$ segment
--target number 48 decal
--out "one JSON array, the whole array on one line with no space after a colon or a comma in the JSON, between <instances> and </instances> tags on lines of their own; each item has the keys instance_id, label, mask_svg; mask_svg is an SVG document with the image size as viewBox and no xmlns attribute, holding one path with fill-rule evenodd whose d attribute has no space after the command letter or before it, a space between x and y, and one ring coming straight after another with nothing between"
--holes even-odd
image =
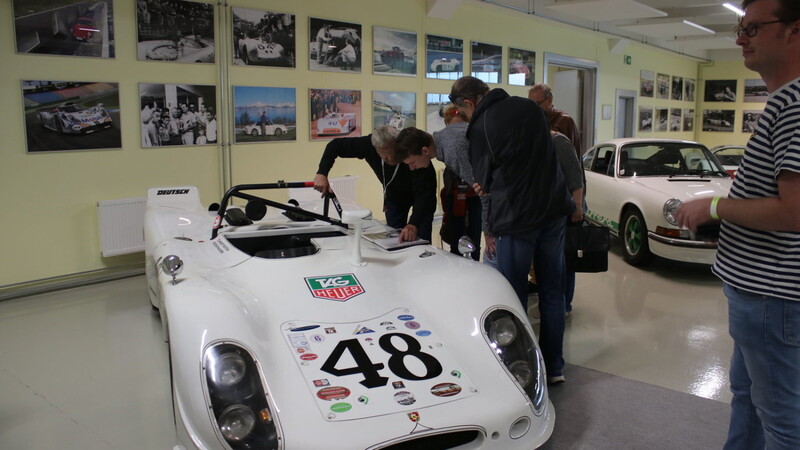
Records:
<instances>
[{"instance_id":1,"label":"number 48 decal","mask_svg":"<svg viewBox=\"0 0 800 450\"><path fill-rule=\"evenodd\" d=\"M389 370L395 375L403 379L416 381L434 378L442 374L442 366L434 356L421 351L421 345L414 337L400 333L388 333L379 339L379 347L391 355L388 361ZM367 388L386 386L389 378L380 375L379 371L386 366L382 363L373 363L357 339L347 339L339 342L321 367L321 370L336 376L343 376L361 373L364 378L360 383ZM411 372L405 364L405 357L416 358L425 365L425 374L420 376ZM347 350L355 361L356 367L340 368L335 367L346 350ZM405 342L407 347L404 351L395 347L392 340L395 336Z\"/></svg>"}]
</instances>

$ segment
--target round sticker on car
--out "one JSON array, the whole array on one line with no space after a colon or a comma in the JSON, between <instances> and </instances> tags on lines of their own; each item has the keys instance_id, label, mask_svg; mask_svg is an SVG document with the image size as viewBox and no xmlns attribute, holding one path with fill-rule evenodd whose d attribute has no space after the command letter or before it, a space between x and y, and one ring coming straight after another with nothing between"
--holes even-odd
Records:
<instances>
[{"instance_id":1,"label":"round sticker on car","mask_svg":"<svg viewBox=\"0 0 800 450\"><path fill-rule=\"evenodd\" d=\"M320 399L329 401L336 400L344 399L350 395L350 391L348 388L340 386L332 386L321 389L317 392L317 395Z\"/></svg>"},{"instance_id":2,"label":"round sticker on car","mask_svg":"<svg viewBox=\"0 0 800 450\"><path fill-rule=\"evenodd\" d=\"M394 398L397 403L403 405L409 405L413 404L417 401L414 396L411 392L405 391L402 391L395 393Z\"/></svg>"},{"instance_id":3,"label":"round sticker on car","mask_svg":"<svg viewBox=\"0 0 800 450\"><path fill-rule=\"evenodd\" d=\"M430 390L432 394L438 397L447 397L454 396L460 393L462 389L459 385L452 383L441 383L433 386Z\"/></svg>"}]
</instances>

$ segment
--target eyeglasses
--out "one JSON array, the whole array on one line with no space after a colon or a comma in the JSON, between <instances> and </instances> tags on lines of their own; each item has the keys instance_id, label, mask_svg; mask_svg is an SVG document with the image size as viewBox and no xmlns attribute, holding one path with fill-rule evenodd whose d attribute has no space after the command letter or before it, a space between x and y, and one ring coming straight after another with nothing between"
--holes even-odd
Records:
<instances>
[{"instance_id":1,"label":"eyeglasses","mask_svg":"<svg viewBox=\"0 0 800 450\"><path fill-rule=\"evenodd\" d=\"M750 38L755 37L757 34L760 26L771 24L780 23L786 23L790 21L784 20L772 20L774 21L760 22L755 22L750 24L746 26L742 26L741 23L737 26L734 32L737 38L741 37L743 34Z\"/></svg>"},{"instance_id":2,"label":"eyeglasses","mask_svg":"<svg viewBox=\"0 0 800 450\"><path fill-rule=\"evenodd\" d=\"M455 104L453 105L461 106L461 104L460 100L465 99L465 97L461 95L457 95L451 94L448 97L451 103Z\"/></svg>"}]
</instances>

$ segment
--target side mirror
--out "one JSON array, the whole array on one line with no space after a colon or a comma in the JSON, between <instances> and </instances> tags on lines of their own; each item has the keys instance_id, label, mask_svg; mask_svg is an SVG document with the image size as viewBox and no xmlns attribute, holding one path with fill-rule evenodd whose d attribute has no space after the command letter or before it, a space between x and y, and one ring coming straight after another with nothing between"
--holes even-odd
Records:
<instances>
[{"instance_id":1,"label":"side mirror","mask_svg":"<svg viewBox=\"0 0 800 450\"><path fill-rule=\"evenodd\" d=\"M362 228L365 221L371 220L372 214L370 210L364 209L359 210L354 210L344 211L342 214L342 220L344 224L353 225L354 232L353 235L351 256L349 262L355 266L363 266L366 264L361 255L361 246Z\"/></svg>"},{"instance_id":2,"label":"side mirror","mask_svg":"<svg viewBox=\"0 0 800 450\"><path fill-rule=\"evenodd\" d=\"M180 257L173 255L168 255L162 259L160 265L164 273L172 277L172 283L173 285L177 284L176 277L178 275L182 272L183 268L183 263Z\"/></svg>"},{"instance_id":3,"label":"side mirror","mask_svg":"<svg viewBox=\"0 0 800 450\"><path fill-rule=\"evenodd\" d=\"M342 222L349 225L360 223L363 223L363 221L368 221L372 219L372 214L371 210L365 209L360 209L358 210L350 210L342 212Z\"/></svg>"},{"instance_id":4,"label":"side mirror","mask_svg":"<svg viewBox=\"0 0 800 450\"><path fill-rule=\"evenodd\" d=\"M476 247L472 240L467 236L462 236L458 242L457 246L459 252L464 258L471 259L471 254L475 251Z\"/></svg>"}]
</instances>

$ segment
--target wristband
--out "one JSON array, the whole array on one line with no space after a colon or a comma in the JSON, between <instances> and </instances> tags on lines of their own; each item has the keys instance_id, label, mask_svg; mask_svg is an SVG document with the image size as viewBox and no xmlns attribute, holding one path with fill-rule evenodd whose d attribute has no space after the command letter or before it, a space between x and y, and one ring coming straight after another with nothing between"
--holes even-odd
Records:
<instances>
[{"instance_id":1,"label":"wristband","mask_svg":"<svg viewBox=\"0 0 800 450\"><path fill-rule=\"evenodd\" d=\"M714 197L711 202L709 211L711 218L715 220L719 220L720 218L717 212L718 203L721 197Z\"/></svg>"}]
</instances>

